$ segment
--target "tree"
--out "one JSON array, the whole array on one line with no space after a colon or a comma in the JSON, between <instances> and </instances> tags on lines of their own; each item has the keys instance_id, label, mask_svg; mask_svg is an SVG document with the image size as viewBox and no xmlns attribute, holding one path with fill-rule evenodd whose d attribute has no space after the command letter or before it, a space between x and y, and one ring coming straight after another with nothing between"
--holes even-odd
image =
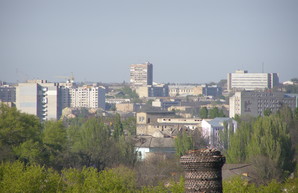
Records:
<instances>
[{"instance_id":1,"label":"tree","mask_svg":"<svg viewBox=\"0 0 298 193\"><path fill-rule=\"evenodd\" d=\"M2 104L0 106L0 160L14 160L15 152L13 152L13 147L18 147L23 143L29 140L33 143L41 141L40 136L41 138L41 126L39 120L36 116L23 113L19 112L16 108L12 108Z\"/></svg>"},{"instance_id":2,"label":"tree","mask_svg":"<svg viewBox=\"0 0 298 193\"><path fill-rule=\"evenodd\" d=\"M208 118L208 109L205 107L203 107L201 108L199 113L201 118L204 119Z\"/></svg>"},{"instance_id":3,"label":"tree","mask_svg":"<svg viewBox=\"0 0 298 193\"><path fill-rule=\"evenodd\" d=\"M291 114L287 114L286 111L282 114L278 113L263 117L259 117L255 120L249 121L251 122L242 121L237 130L230 138L229 150L226 152L227 162L230 163L259 162L255 165L258 167L259 176L266 181L270 181L272 178L281 179L293 172L295 167L294 151L289 130L289 124L292 121L286 119L291 119ZM265 171L263 165L271 166ZM271 173L266 171L272 171Z\"/></svg>"},{"instance_id":4,"label":"tree","mask_svg":"<svg viewBox=\"0 0 298 193\"><path fill-rule=\"evenodd\" d=\"M179 134L175 140L176 155L181 156L185 154L191 149L193 149L193 144L192 137L185 131L181 131L183 132Z\"/></svg>"},{"instance_id":5,"label":"tree","mask_svg":"<svg viewBox=\"0 0 298 193\"><path fill-rule=\"evenodd\" d=\"M46 150L47 155L48 159L48 165L53 167L57 169L62 169L63 156L64 152L67 148L67 136L66 129L64 126L62 121L48 121L44 123L44 128L42 134L42 141Z\"/></svg>"}]
</instances>

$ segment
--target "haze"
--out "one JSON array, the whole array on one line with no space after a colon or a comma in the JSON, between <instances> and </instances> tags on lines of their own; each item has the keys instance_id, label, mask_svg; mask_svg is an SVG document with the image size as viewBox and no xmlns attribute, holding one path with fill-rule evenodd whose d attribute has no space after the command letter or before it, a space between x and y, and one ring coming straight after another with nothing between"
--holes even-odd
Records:
<instances>
[{"instance_id":1,"label":"haze","mask_svg":"<svg viewBox=\"0 0 298 193\"><path fill-rule=\"evenodd\" d=\"M244 69L250 72L261 72L263 63L265 72L279 72L280 80L284 81L298 76L298 1L292 0L253 0L249 1L235 0L217 1L211 0L177 1L169 0L131 1L94 1L54 0L49 1L31 0L0 0L0 80L14 82L38 78L53 81L63 81L56 76L69 76L72 71L77 81L116 82L129 81L129 65L148 61L154 64L154 81L162 83L204 83L226 79L227 73L240 69Z\"/></svg>"}]
</instances>

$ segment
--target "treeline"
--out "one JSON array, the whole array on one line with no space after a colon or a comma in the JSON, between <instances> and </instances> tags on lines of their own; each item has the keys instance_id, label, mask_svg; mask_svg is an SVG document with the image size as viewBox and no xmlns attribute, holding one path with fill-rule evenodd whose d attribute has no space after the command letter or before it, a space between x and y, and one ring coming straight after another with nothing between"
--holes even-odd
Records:
<instances>
[{"instance_id":1,"label":"treeline","mask_svg":"<svg viewBox=\"0 0 298 193\"><path fill-rule=\"evenodd\" d=\"M20 112L15 109L2 105L0 109L0 161L11 161L18 160L28 164L38 164L53 168L59 171L63 168L71 168L94 167L99 171L105 168L121 164L128 166L134 165L136 161L136 154L134 150L134 143L130 134L135 132L135 119L128 119L121 121L119 114L114 117L105 119L98 117L86 119L82 118L71 119L67 121L47 121L41 124L37 117Z\"/></svg>"},{"instance_id":2,"label":"treeline","mask_svg":"<svg viewBox=\"0 0 298 193\"><path fill-rule=\"evenodd\" d=\"M49 193L74 193L97 192L105 193L109 192L118 193L152 193L159 192L164 193L173 192L180 193L184 192L184 183L182 177L179 183L170 180L167 187L162 184L155 186L151 186L137 187L136 174L133 170L123 166L116 167L111 169L107 169L100 172L96 169L92 167L84 167L81 169L70 168L61 170L60 173L51 169L37 165L26 165L18 161L17 161L13 163L9 162L0 164L0 192L11 193L21 192L26 193L42 193L40 192Z\"/></svg>"},{"instance_id":3,"label":"treeline","mask_svg":"<svg viewBox=\"0 0 298 193\"><path fill-rule=\"evenodd\" d=\"M251 163L256 169L254 175L257 179L257 183L265 184L274 179L279 181L283 181L295 173L296 168L297 152L294 151L298 146L298 109L293 113L289 107L283 107L276 113L267 113L267 116L254 118L242 117L237 117L238 126L237 130L233 132L234 129L230 129L226 128L221 134L222 146L226 149L225 154L228 163Z\"/></svg>"}]
</instances>

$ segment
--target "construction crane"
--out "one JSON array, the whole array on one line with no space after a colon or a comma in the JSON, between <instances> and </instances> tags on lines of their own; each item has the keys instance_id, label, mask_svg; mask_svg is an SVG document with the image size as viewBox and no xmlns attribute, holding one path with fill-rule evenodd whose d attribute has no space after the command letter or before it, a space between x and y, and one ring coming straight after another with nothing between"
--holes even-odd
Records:
<instances>
[{"instance_id":1,"label":"construction crane","mask_svg":"<svg viewBox=\"0 0 298 193\"><path fill-rule=\"evenodd\" d=\"M74 83L74 77L73 72L71 72L71 76L56 76L56 78L66 79L66 82L69 83Z\"/></svg>"}]
</instances>

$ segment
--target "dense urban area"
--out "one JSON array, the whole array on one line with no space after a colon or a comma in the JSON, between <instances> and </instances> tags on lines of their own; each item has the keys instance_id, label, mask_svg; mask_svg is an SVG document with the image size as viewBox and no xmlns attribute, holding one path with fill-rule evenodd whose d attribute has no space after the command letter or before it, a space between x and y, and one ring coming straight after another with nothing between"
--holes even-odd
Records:
<instances>
[{"instance_id":1,"label":"dense urban area","mask_svg":"<svg viewBox=\"0 0 298 193\"><path fill-rule=\"evenodd\" d=\"M268 73L251 73L245 70L239 70L229 73L218 82L192 84L156 83L153 79L153 64L147 62L142 64L133 64L127 67L130 78L129 82L117 83L85 82L76 82L72 73L61 82L50 82L46 80L27 80L23 82L13 83L0 82L0 192L145 192L184 192L184 174L179 161L189 150L210 148L220 150L227 160L222 169L223 192L298 192L298 170L297 166L298 150L298 76L284 82L280 82L278 72Z\"/></svg>"}]
</instances>

